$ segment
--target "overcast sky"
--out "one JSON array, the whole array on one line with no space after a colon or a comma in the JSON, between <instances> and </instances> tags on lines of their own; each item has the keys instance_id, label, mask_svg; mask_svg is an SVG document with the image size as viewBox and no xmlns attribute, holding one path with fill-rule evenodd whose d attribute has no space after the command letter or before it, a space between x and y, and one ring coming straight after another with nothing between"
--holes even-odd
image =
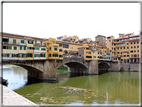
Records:
<instances>
[{"instance_id":1,"label":"overcast sky","mask_svg":"<svg viewBox=\"0 0 142 107\"><path fill-rule=\"evenodd\" d=\"M45 38L56 38L63 35L72 36L77 35L80 39L83 38L91 38L95 41L95 36L99 35L98 34L106 36L110 36L112 35L116 38L117 38L119 33L133 33L138 34L140 30L140 4L138 3L4 3L3 6L3 32L11 33L29 36Z\"/></svg>"}]
</instances>

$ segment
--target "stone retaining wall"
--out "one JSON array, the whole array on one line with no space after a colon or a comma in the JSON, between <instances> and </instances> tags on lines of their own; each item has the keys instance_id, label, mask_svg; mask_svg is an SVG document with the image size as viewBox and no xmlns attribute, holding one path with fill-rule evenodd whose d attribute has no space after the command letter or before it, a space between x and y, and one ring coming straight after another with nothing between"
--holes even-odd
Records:
<instances>
[{"instance_id":1,"label":"stone retaining wall","mask_svg":"<svg viewBox=\"0 0 142 107\"><path fill-rule=\"evenodd\" d=\"M129 71L130 68L130 71L137 71L138 73L139 69L139 63L129 63L131 64L127 63L121 63L121 68L122 66L125 71Z\"/></svg>"}]
</instances>

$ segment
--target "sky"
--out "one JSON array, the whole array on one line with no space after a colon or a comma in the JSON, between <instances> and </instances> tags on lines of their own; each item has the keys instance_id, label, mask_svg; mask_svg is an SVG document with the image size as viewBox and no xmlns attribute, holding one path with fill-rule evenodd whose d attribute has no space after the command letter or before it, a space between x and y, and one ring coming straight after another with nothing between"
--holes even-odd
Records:
<instances>
[{"instance_id":1,"label":"sky","mask_svg":"<svg viewBox=\"0 0 142 107\"><path fill-rule=\"evenodd\" d=\"M26 36L30 36L49 39L47 38L56 38L60 36L65 36L63 35L72 36L76 35L80 38L78 39L87 38L92 38L92 40L95 40L95 36L100 35L109 36L113 35L116 39L120 36L117 34L122 33L126 34L129 33L133 33L138 34L140 30L140 4L138 3L3 3L3 32L23 35Z\"/></svg>"}]
</instances>

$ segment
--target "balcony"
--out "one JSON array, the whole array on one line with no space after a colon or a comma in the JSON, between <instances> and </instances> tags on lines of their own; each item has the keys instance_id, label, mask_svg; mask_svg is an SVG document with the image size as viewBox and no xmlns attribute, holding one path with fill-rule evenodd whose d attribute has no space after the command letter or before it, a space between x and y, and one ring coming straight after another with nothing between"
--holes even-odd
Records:
<instances>
[{"instance_id":1,"label":"balcony","mask_svg":"<svg viewBox=\"0 0 142 107\"><path fill-rule=\"evenodd\" d=\"M26 43L18 43L18 45L26 46Z\"/></svg>"},{"instance_id":2,"label":"balcony","mask_svg":"<svg viewBox=\"0 0 142 107\"><path fill-rule=\"evenodd\" d=\"M34 44L34 46L46 46L46 44L43 44L38 43Z\"/></svg>"},{"instance_id":3,"label":"balcony","mask_svg":"<svg viewBox=\"0 0 142 107\"><path fill-rule=\"evenodd\" d=\"M9 44L9 42L3 42L3 44Z\"/></svg>"}]
</instances>

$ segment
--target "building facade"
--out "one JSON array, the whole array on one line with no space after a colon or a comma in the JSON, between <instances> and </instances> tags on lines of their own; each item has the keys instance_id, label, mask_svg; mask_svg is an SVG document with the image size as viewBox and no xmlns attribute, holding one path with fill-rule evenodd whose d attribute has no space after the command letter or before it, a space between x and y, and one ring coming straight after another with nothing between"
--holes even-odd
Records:
<instances>
[{"instance_id":1,"label":"building facade","mask_svg":"<svg viewBox=\"0 0 142 107\"><path fill-rule=\"evenodd\" d=\"M120 60L122 62L127 63L131 62L129 63L138 63L139 61L140 56L139 55L139 51L140 47L139 49L140 43L139 41L140 39L139 35L133 35L132 33L130 34L124 35L120 34L119 38L115 39L114 38L111 46L110 44L108 48L111 48L112 46L112 56L113 60ZM113 38L108 38L107 42L108 41L112 39Z\"/></svg>"},{"instance_id":2,"label":"building facade","mask_svg":"<svg viewBox=\"0 0 142 107\"><path fill-rule=\"evenodd\" d=\"M103 47L106 47L106 37L101 35L97 35L95 38L95 41L97 41L97 43Z\"/></svg>"}]
</instances>

